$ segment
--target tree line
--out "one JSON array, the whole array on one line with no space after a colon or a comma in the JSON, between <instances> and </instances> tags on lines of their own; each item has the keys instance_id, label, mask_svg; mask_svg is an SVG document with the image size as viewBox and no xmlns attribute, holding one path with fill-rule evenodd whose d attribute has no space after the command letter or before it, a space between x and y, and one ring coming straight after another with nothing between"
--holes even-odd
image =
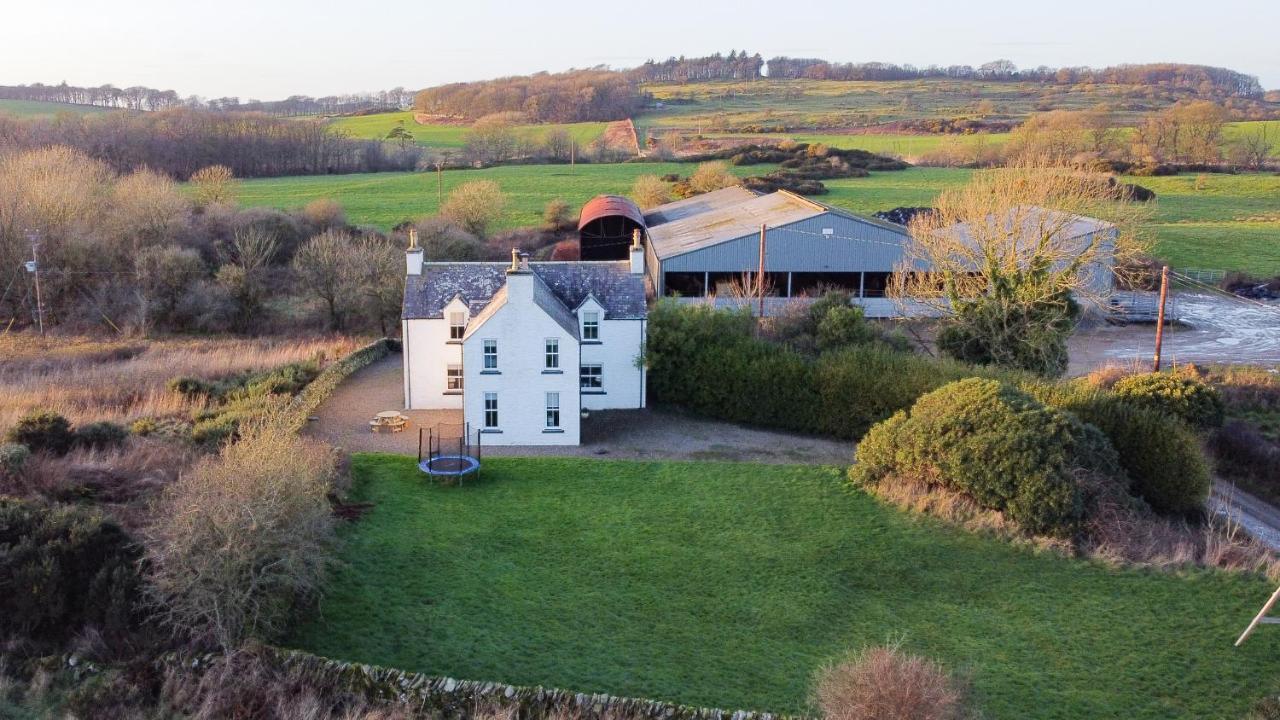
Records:
<instances>
[{"instance_id":1,"label":"tree line","mask_svg":"<svg viewBox=\"0 0 1280 720\"><path fill-rule=\"evenodd\" d=\"M350 173L414 169L424 152L417 146L351 138L316 121L284 120L257 113L201 111L181 108L144 113L115 113L23 119L0 115L0 149L30 149L55 145L71 147L102 162L118 173L147 168L184 180L200 168L215 164L226 165L239 177Z\"/></svg>"},{"instance_id":2,"label":"tree line","mask_svg":"<svg viewBox=\"0 0 1280 720\"><path fill-rule=\"evenodd\" d=\"M759 53L750 56L745 50L740 52L731 49L727 56L718 52L708 56L692 58L672 57L660 62L651 59L628 73L633 77L643 82L691 82L721 80L755 79L761 77L764 61Z\"/></svg>"},{"instance_id":3,"label":"tree line","mask_svg":"<svg viewBox=\"0 0 1280 720\"><path fill-rule=\"evenodd\" d=\"M417 92L413 108L418 113L464 119L473 119L497 113L518 112L532 122L574 122L615 120L627 117L640 109L642 101L636 82L625 73L598 67L557 73L538 73L528 76L508 77L485 81L447 84Z\"/></svg>"},{"instance_id":4,"label":"tree line","mask_svg":"<svg viewBox=\"0 0 1280 720\"><path fill-rule=\"evenodd\" d=\"M258 112L284 116L349 114L374 111L405 108L412 104L414 92L401 87L370 93L355 93L316 97L296 95L277 101L245 100L232 96L205 99L194 95L183 98L175 91L136 86L121 88L108 84L97 86L74 86L64 82L57 85L36 84L0 86L0 99L40 101L139 111L158 111L182 107L217 111Z\"/></svg>"},{"instance_id":5,"label":"tree line","mask_svg":"<svg viewBox=\"0 0 1280 720\"><path fill-rule=\"evenodd\" d=\"M1020 69L1012 62L1004 59L992 61L975 67L969 65L931 66L922 67L875 62L861 63L835 63L815 58L773 57L767 63L769 78L865 81L890 81L935 78L1034 82L1048 84L1077 84L1081 83L1184 87L1196 90L1204 95L1263 96L1263 89L1258 78L1229 69L1194 64L1166 63L1123 65L1102 68L1076 67Z\"/></svg>"}]
</instances>

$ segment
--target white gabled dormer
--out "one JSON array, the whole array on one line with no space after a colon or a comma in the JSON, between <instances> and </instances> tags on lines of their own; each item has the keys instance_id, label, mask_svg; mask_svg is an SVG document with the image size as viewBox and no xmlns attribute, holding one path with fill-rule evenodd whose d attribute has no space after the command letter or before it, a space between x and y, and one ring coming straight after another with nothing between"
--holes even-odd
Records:
<instances>
[{"instance_id":1,"label":"white gabled dormer","mask_svg":"<svg viewBox=\"0 0 1280 720\"><path fill-rule=\"evenodd\" d=\"M579 334L582 344L597 344L603 341L602 325L605 319L605 307L595 298L593 294L589 294L582 302L576 310Z\"/></svg>"},{"instance_id":2,"label":"white gabled dormer","mask_svg":"<svg viewBox=\"0 0 1280 720\"><path fill-rule=\"evenodd\" d=\"M446 305L442 312L443 317L448 326L448 343L461 343L470 319L470 312L468 304L464 301L461 295L457 295Z\"/></svg>"}]
</instances>

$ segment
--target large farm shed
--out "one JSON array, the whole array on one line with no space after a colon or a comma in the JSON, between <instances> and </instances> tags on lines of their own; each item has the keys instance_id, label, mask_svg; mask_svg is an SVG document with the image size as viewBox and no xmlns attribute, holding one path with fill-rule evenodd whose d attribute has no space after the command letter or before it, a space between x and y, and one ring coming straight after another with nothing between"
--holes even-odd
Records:
<instances>
[{"instance_id":1,"label":"large farm shed","mask_svg":"<svg viewBox=\"0 0 1280 720\"><path fill-rule=\"evenodd\" d=\"M884 296L890 275L901 260L908 235L901 226L848 213L783 190L761 196L741 187L732 187L659 206L644 216L648 240L646 265L655 294L697 299L713 296L728 302L735 282L760 268L760 227L765 226L765 277L770 297L766 301L766 310L796 297L812 296L823 288L838 287L848 290L872 317L890 317L898 312L893 302Z\"/></svg>"}]
</instances>

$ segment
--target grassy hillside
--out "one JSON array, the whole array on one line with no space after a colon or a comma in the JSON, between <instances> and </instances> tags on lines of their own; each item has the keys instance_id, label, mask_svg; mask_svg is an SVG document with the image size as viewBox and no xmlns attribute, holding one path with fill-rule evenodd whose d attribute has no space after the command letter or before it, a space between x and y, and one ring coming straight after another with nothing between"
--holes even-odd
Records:
<instances>
[{"instance_id":1,"label":"grassy hillside","mask_svg":"<svg viewBox=\"0 0 1280 720\"><path fill-rule=\"evenodd\" d=\"M1127 179L1154 189L1159 195L1154 216L1158 255L1176 266L1241 270L1259 274L1280 274L1280 176L1261 174L1215 175ZM295 209L316 198L328 197L342 202L353 222L388 228L401 221L437 212L436 177L431 173L384 173L361 175L294 177L243 181L240 200L245 204ZM622 164L513 166L474 170L444 172L444 193L470 179L493 179L511 196L511 209L501 226L506 228L537 224L546 201L559 197L576 208L597 193L626 193L639 174L691 173L691 165L674 163L626 163ZM825 181L831 193L817 199L862 214L904 205L929 205L941 189L965 183L972 171L962 169L914 168L905 171L872 173L872 177ZM768 166L732 168L739 175L762 174Z\"/></svg>"},{"instance_id":2,"label":"grassy hillside","mask_svg":"<svg viewBox=\"0 0 1280 720\"><path fill-rule=\"evenodd\" d=\"M1273 588L1264 580L1215 572L1117 571L1096 563L1063 559L921 521L843 487L838 470L818 467L532 458L486 458L481 480L456 489L426 484L411 457L356 455L354 500L372 503L372 511L344 529L343 561L317 617L298 631L289 644L336 658L452 676L680 701L688 704L805 712L812 675L821 664L868 644L899 638L907 650L932 656L968 678L984 718L1239 718L1258 697L1274 688L1280 667L1273 636L1235 650L1230 642Z\"/></svg>"},{"instance_id":3,"label":"grassy hillside","mask_svg":"<svg viewBox=\"0 0 1280 720\"><path fill-rule=\"evenodd\" d=\"M413 112L404 111L368 115L334 118L330 123L333 128L347 132L353 137L383 139L394 127L401 124L414 135L415 142L421 146L445 150L460 149L465 145L468 125L434 124L422 125L415 122ZM517 130L528 137L539 138L554 129L563 129L583 147L603 134L606 123L600 122L584 123L529 125L519 126Z\"/></svg>"},{"instance_id":4,"label":"grassy hillside","mask_svg":"<svg viewBox=\"0 0 1280 720\"><path fill-rule=\"evenodd\" d=\"M0 114L26 118L53 117L61 113L80 114L94 114L117 111L113 109L94 106L37 101L0 99Z\"/></svg>"}]
</instances>

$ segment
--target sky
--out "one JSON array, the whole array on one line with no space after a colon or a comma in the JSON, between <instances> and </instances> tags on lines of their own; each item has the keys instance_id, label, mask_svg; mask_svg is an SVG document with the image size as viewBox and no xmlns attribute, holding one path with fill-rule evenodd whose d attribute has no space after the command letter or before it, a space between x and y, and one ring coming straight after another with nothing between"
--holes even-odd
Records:
<instances>
[{"instance_id":1,"label":"sky","mask_svg":"<svg viewBox=\"0 0 1280 720\"><path fill-rule=\"evenodd\" d=\"M864 2L661 0L631 3L554 0L507 2L487 0L342 0L0 0L0 84L50 83L140 85L206 97L230 96L268 100L299 94L316 96L402 87L416 89L444 83L602 64L620 68L674 55L696 56L742 48L767 58L777 55L816 57L837 61L975 65L1005 57L1021 67L1070 66L1171 61L1223 66L1257 76L1268 90L1280 87L1280 0L1077 0L1071 3L1003 0Z\"/></svg>"}]
</instances>

